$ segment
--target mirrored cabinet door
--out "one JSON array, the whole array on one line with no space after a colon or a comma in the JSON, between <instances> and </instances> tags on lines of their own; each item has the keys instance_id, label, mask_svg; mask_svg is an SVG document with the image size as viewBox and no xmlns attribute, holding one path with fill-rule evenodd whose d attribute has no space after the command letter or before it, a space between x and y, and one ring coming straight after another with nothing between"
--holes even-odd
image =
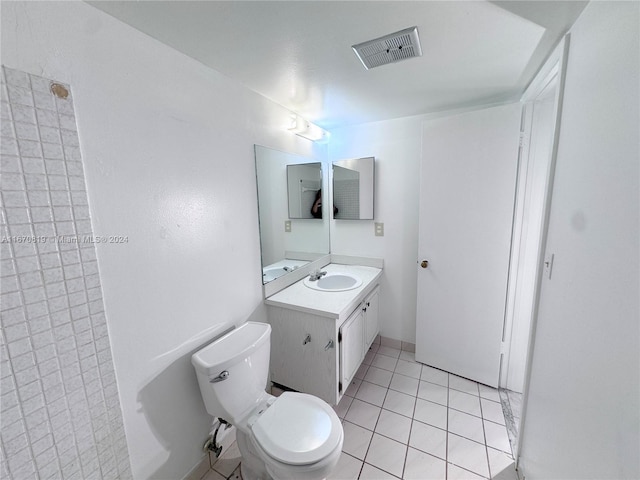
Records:
<instances>
[{"instance_id":1,"label":"mirrored cabinet door","mask_svg":"<svg viewBox=\"0 0 640 480\"><path fill-rule=\"evenodd\" d=\"M374 199L375 165L374 157L365 157L365 158L342 160L333 162L333 218L337 220L374 220Z\"/></svg>"}]
</instances>

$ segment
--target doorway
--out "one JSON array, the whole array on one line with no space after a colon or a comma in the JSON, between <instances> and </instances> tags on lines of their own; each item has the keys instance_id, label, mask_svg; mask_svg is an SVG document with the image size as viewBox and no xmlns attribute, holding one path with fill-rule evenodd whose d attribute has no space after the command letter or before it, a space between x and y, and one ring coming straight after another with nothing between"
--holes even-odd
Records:
<instances>
[{"instance_id":1,"label":"doorway","mask_svg":"<svg viewBox=\"0 0 640 480\"><path fill-rule=\"evenodd\" d=\"M561 105L564 67L568 45L568 38L561 42L524 94L520 138L519 162L512 234L511 250L503 335L503 353L500 372L499 391L511 444L516 462L525 409L529 359L531 354L538 300L539 285L543 275L551 276L553 257L545 254L546 232L555 164Z\"/></svg>"}]
</instances>

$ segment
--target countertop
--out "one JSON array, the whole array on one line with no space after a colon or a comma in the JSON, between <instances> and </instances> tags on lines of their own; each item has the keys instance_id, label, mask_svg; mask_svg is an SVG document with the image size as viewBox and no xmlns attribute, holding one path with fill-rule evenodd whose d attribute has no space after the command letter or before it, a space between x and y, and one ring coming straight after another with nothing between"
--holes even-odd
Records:
<instances>
[{"instance_id":1,"label":"countertop","mask_svg":"<svg viewBox=\"0 0 640 480\"><path fill-rule=\"evenodd\" d=\"M352 290L336 292L325 292L306 287L301 280L265 299L265 304L332 318L346 318L363 299L377 284L383 270L379 268L355 265L330 264L320 269L329 273L348 273L359 276L363 282L361 286Z\"/></svg>"}]
</instances>

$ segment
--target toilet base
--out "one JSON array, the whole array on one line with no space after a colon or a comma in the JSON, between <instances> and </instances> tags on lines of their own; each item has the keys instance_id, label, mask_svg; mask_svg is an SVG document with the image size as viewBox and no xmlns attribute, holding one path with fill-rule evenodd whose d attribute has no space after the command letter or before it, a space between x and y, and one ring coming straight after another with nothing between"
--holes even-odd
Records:
<instances>
[{"instance_id":1,"label":"toilet base","mask_svg":"<svg viewBox=\"0 0 640 480\"><path fill-rule=\"evenodd\" d=\"M241 456L241 472L243 480L274 480L267 471L265 463L260 459L254 449L248 436L243 432L238 429L236 432L236 440Z\"/></svg>"},{"instance_id":2,"label":"toilet base","mask_svg":"<svg viewBox=\"0 0 640 480\"><path fill-rule=\"evenodd\" d=\"M278 473L279 470L274 470L265 463L259 455L257 450L250 437L245 433L238 429L236 433L236 440L241 456L241 472L243 480L284 480L288 479L293 480L324 480L336 466L341 454L343 443L342 437L334 452L321 461L311 466L289 466Z\"/></svg>"}]
</instances>

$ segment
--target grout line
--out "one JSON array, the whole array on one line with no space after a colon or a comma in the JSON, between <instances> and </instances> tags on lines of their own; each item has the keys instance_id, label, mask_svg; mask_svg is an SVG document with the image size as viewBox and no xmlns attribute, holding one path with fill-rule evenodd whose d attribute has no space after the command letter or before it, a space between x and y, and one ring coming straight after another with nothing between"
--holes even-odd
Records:
<instances>
[{"instance_id":1,"label":"grout line","mask_svg":"<svg viewBox=\"0 0 640 480\"><path fill-rule=\"evenodd\" d=\"M487 464L487 469L489 473L489 478L493 477L492 476L491 471L491 467L489 461L488 451L487 444L486 431L484 423L484 419L482 402L480 400L480 409L482 421L482 425L484 441L485 453Z\"/></svg>"},{"instance_id":2,"label":"grout line","mask_svg":"<svg viewBox=\"0 0 640 480\"><path fill-rule=\"evenodd\" d=\"M445 448L445 479L447 479L449 474L449 458L448 460L449 452L449 415L450 403L449 399L450 395L450 374L447 374L447 414L446 425Z\"/></svg>"}]
</instances>

